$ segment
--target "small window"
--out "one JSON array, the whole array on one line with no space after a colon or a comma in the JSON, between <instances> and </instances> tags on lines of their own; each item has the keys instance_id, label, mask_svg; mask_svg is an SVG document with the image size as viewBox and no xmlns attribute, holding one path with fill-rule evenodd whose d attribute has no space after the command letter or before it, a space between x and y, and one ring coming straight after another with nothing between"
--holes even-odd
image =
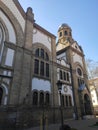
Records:
<instances>
[{"instance_id":1,"label":"small window","mask_svg":"<svg viewBox=\"0 0 98 130\"><path fill-rule=\"evenodd\" d=\"M82 72L80 68L77 68L77 72L79 76L82 76Z\"/></svg>"},{"instance_id":2,"label":"small window","mask_svg":"<svg viewBox=\"0 0 98 130\"><path fill-rule=\"evenodd\" d=\"M46 93L46 105L49 105L50 101L49 93Z\"/></svg>"},{"instance_id":3,"label":"small window","mask_svg":"<svg viewBox=\"0 0 98 130\"><path fill-rule=\"evenodd\" d=\"M62 32L60 32L59 36L61 37L62 36Z\"/></svg>"},{"instance_id":4,"label":"small window","mask_svg":"<svg viewBox=\"0 0 98 130\"><path fill-rule=\"evenodd\" d=\"M40 94L40 105L43 106L44 104L44 93L42 91Z\"/></svg>"},{"instance_id":5,"label":"small window","mask_svg":"<svg viewBox=\"0 0 98 130\"><path fill-rule=\"evenodd\" d=\"M66 32L65 30L64 35L68 35L67 30Z\"/></svg>"},{"instance_id":6,"label":"small window","mask_svg":"<svg viewBox=\"0 0 98 130\"><path fill-rule=\"evenodd\" d=\"M33 94L33 105L38 105L38 94L39 93L35 92Z\"/></svg>"}]
</instances>

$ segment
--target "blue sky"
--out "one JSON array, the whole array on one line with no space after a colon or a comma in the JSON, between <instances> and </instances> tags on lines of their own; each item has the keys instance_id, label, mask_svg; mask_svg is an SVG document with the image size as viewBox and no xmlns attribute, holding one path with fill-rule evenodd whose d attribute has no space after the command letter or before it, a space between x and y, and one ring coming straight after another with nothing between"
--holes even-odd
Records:
<instances>
[{"instance_id":1,"label":"blue sky","mask_svg":"<svg viewBox=\"0 0 98 130\"><path fill-rule=\"evenodd\" d=\"M19 0L20 3L24 10L26 11L28 7L32 7L34 13L34 17L37 24L38 24L50 32L57 36L58 27L63 23L66 23L71 27L72 31L73 39L77 41L79 45L81 45L84 51L85 56L86 60L87 58L91 59L95 61L98 61L98 0Z\"/></svg>"}]
</instances>

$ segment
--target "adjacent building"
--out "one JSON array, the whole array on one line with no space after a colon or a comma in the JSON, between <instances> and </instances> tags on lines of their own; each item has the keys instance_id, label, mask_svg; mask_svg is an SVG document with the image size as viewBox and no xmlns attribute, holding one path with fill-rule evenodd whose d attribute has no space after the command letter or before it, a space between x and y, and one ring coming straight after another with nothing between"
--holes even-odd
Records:
<instances>
[{"instance_id":1,"label":"adjacent building","mask_svg":"<svg viewBox=\"0 0 98 130\"><path fill-rule=\"evenodd\" d=\"M97 77L89 80L89 85L91 94L92 102L94 109L95 114L97 114L98 116L98 78Z\"/></svg>"}]
</instances>

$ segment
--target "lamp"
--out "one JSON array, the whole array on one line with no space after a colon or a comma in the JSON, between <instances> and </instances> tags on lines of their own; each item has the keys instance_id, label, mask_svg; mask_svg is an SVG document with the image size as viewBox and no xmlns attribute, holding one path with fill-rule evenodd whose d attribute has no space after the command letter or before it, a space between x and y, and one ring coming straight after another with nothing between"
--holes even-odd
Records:
<instances>
[{"instance_id":1,"label":"lamp","mask_svg":"<svg viewBox=\"0 0 98 130\"><path fill-rule=\"evenodd\" d=\"M58 91L61 91L62 87L62 83L59 79L57 83Z\"/></svg>"},{"instance_id":2,"label":"lamp","mask_svg":"<svg viewBox=\"0 0 98 130\"><path fill-rule=\"evenodd\" d=\"M61 93L62 87L62 82L59 80L58 79L57 85L60 96L60 106L61 118L61 130L63 130L64 123L63 118L62 103Z\"/></svg>"}]
</instances>

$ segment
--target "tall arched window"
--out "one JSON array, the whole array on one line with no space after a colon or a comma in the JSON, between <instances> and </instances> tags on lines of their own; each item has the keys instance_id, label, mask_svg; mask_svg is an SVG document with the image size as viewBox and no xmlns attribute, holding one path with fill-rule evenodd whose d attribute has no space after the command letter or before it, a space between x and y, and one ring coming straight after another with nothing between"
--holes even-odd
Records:
<instances>
[{"instance_id":1,"label":"tall arched window","mask_svg":"<svg viewBox=\"0 0 98 130\"><path fill-rule=\"evenodd\" d=\"M66 106L68 106L68 96L66 94L65 99Z\"/></svg>"},{"instance_id":2,"label":"tall arched window","mask_svg":"<svg viewBox=\"0 0 98 130\"><path fill-rule=\"evenodd\" d=\"M60 79L63 79L62 70L60 70Z\"/></svg>"},{"instance_id":3,"label":"tall arched window","mask_svg":"<svg viewBox=\"0 0 98 130\"><path fill-rule=\"evenodd\" d=\"M39 93L35 92L33 94L33 105L38 105L38 94Z\"/></svg>"},{"instance_id":4,"label":"tall arched window","mask_svg":"<svg viewBox=\"0 0 98 130\"><path fill-rule=\"evenodd\" d=\"M46 99L45 97L46 101L45 100L47 106L48 105L50 104L50 98L49 93L46 93Z\"/></svg>"},{"instance_id":5,"label":"tall arched window","mask_svg":"<svg viewBox=\"0 0 98 130\"><path fill-rule=\"evenodd\" d=\"M2 102L3 90L0 86L0 106Z\"/></svg>"},{"instance_id":6,"label":"tall arched window","mask_svg":"<svg viewBox=\"0 0 98 130\"><path fill-rule=\"evenodd\" d=\"M40 94L40 105L43 106L44 104L44 93L42 91Z\"/></svg>"},{"instance_id":7,"label":"tall arched window","mask_svg":"<svg viewBox=\"0 0 98 130\"><path fill-rule=\"evenodd\" d=\"M69 106L72 106L72 103L71 96L69 96Z\"/></svg>"},{"instance_id":8,"label":"tall arched window","mask_svg":"<svg viewBox=\"0 0 98 130\"><path fill-rule=\"evenodd\" d=\"M34 68L34 74L38 75L36 76L40 76L44 77L49 78L49 71L50 67L49 66L49 58L48 54L45 50L41 48L37 48L35 51L35 55Z\"/></svg>"},{"instance_id":9,"label":"tall arched window","mask_svg":"<svg viewBox=\"0 0 98 130\"><path fill-rule=\"evenodd\" d=\"M67 71L67 81L69 81L69 73Z\"/></svg>"},{"instance_id":10,"label":"tall arched window","mask_svg":"<svg viewBox=\"0 0 98 130\"><path fill-rule=\"evenodd\" d=\"M62 101L61 99L62 103L62 106L64 106L64 95L62 95Z\"/></svg>"},{"instance_id":11,"label":"tall arched window","mask_svg":"<svg viewBox=\"0 0 98 130\"><path fill-rule=\"evenodd\" d=\"M36 54L34 55L39 57L39 49L40 48L36 49L35 53Z\"/></svg>"}]
</instances>

